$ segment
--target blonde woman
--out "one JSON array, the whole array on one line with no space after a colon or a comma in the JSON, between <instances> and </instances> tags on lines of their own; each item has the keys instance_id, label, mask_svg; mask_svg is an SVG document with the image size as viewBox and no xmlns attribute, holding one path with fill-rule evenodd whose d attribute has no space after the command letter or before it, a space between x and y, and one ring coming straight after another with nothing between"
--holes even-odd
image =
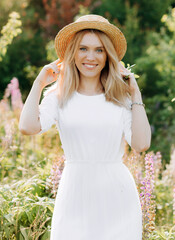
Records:
<instances>
[{"instance_id":1,"label":"blonde woman","mask_svg":"<svg viewBox=\"0 0 175 240\"><path fill-rule=\"evenodd\" d=\"M97 15L86 15L81 17L75 22L68 25L59 31L55 39L55 44L58 60L44 66L34 82L21 114L19 126L21 133L28 135L37 134L47 131L53 124L57 125L66 160L56 197L51 229L51 240L142 240L142 211L136 186L133 177L127 167L123 164L122 159L124 152L124 141L126 140L130 146L138 152L149 150L151 139L151 131L139 88L133 75L119 63L126 51L126 41L122 32L115 26L109 23L107 19ZM46 92L41 104L39 105L42 90L52 82L56 82ZM129 75L128 84L123 79L124 75Z\"/></svg>"}]
</instances>

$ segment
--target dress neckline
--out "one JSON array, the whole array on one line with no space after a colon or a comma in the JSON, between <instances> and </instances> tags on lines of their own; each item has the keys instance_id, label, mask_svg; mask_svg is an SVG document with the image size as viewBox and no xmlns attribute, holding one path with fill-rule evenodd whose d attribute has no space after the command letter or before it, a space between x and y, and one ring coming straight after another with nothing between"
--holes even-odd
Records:
<instances>
[{"instance_id":1,"label":"dress neckline","mask_svg":"<svg viewBox=\"0 0 175 240\"><path fill-rule=\"evenodd\" d=\"M94 97L98 97L106 95L104 94L106 93L102 93L93 95L87 95L80 93L76 90L75 89L75 93L80 96L85 97L89 97L87 98Z\"/></svg>"}]
</instances>

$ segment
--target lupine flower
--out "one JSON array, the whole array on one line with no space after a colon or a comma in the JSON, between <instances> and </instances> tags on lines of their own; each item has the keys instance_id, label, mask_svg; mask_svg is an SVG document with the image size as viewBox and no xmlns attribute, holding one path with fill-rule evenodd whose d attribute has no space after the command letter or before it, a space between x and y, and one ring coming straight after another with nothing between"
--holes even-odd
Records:
<instances>
[{"instance_id":1,"label":"lupine flower","mask_svg":"<svg viewBox=\"0 0 175 240\"><path fill-rule=\"evenodd\" d=\"M10 111L10 107L7 99L2 99L0 102L0 111L2 115L2 112L6 112Z\"/></svg>"},{"instance_id":2,"label":"lupine flower","mask_svg":"<svg viewBox=\"0 0 175 240\"><path fill-rule=\"evenodd\" d=\"M49 191L53 194L53 198L55 198L57 193L58 188L60 179L61 179L62 172L64 167L64 163L65 157L64 155L61 157L59 157L53 162L50 175L48 179L46 181L46 189Z\"/></svg>"},{"instance_id":3,"label":"lupine flower","mask_svg":"<svg viewBox=\"0 0 175 240\"><path fill-rule=\"evenodd\" d=\"M173 192L173 224L175 224L175 185L174 183Z\"/></svg>"},{"instance_id":4,"label":"lupine flower","mask_svg":"<svg viewBox=\"0 0 175 240\"><path fill-rule=\"evenodd\" d=\"M154 168L155 174L154 172L155 177L155 181L158 180L160 172L161 172L162 168L162 156L160 152L157 152L154 156Z\"/></svg>"},{"instance_id":5,"label":"lupine flower","mask_svg":"<svg viewBox=\"0 0 175 240\"><path fill-rule=\"evenodd\" d=\"M11 82L12 83L8 84L5 94L6 97L9 97L11 94L11 98L12 108L13 110L20 109L22 109L23 105L21 94L19 87L19 83L17 78L14 77L11 81Z\"/></svg>"},{"instance_id":6,"label":"lupine flower","mask_svg":"<svg viewBox=\"0 0 175 240\"><path fill-rule=\"evenodd\" d=\"M169 164L166 164L166 168L162 173L162 180L163 180L165 185L169 187L170 185L173 189L175 182L175 147L172 151L171 155L170 162Z\"/></svg>"},{"instance_id":7,"label":"lupine flower","mask_svg":"<svg viewBox=\"0 0 175 240\"><path fill-rule=\"evenodd\" d=\"M5 93L2 100L0 102L0 113L5 112L9 115L11 115L15 113L16 117L19 118L20 113L23 106L23 104L21 94L19 87L18 79L17 78L13 78L9 84L8 83L6 90L5 88ZM7 99L11 97L11 101L9 105L9 99ZM8 117L4 115L5 119L6 118ZM9 110L13 110L13 112L11 111Z\"/></svg>"},{"instance_id":8,"label":"lupine flower","mask_svg":"<svg viewBox=\"0 0 175 240\"><path fill-rule=\"evenodd\" d=\"M146 154L145 159L145 176L141 183L142 186L139 188L141 189L140 198L142 208L143 216L143 223L144 229L143 227L144 232L144 236L145 235L149 236L149 233L153 231L155 228L155 212L156 206L155 202L154 189L154 182L155 184L154 177L155 179L154 172L155 174L154 167L154 161L155 155L153 154Z\"/></svg>"},{"instance_id":9,"label":"lupine flower","mask_svg":"<svg viewBox=\"0 0 175 240\"><path fill-rule=\"evenodd\" d=\"M2 139L2 145L4 149L6 149L12 144L13 136L14 131L15 119L11 119L10 121L6 122L5 126L4 124L5 133L5 137L0 138Z\"/></svg>"},{"instance_id":10,"label":"lupine flower","mask_svg":"<svg viewBox=\"0 0 175 240\"><path fill-rule=\"evenodd\" d=\"M173 185L172 187L173 189L173 224L175 224L175 148L172 150L170 163L169 166L170 164L170 169L168 170L172 171L168 173L170 174L169 176L169 180L170 178ZM168 178L168 175L167 176Z\"/></svg>"},{"instance_id":11,"label":"lupine flower","mask_svg":"<svg viewBox=\"0 0 175 240\"><path fill-rule=\"evenodd\" d=\"M142 171L143 167L142 164L143 160L141 154L138 153L133 150L131 151L133 152L129 153L128 148L126 145L125 149L125 153L123 157L123 161L124 163L128 168L132 174L134 178L138 191L139 191L139 187L143 178L142 175Z\"/></svg>"}]
</instances>

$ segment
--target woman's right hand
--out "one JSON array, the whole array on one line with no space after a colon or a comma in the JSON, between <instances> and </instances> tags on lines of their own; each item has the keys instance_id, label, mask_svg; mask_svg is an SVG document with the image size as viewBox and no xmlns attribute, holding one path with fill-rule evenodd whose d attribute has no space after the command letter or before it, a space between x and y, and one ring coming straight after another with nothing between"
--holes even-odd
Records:
<instances>
[{"instance_id":1,"label":"woman's right hand","mask_svg":"<svg viewBox=\"0 0 175 240\"><path fill-rule=\"evenodd\" d=\"M36 82L40 84L38 85L40 85L42 89L53 82L55 82L57 79L60 72L61 64L62 64L60 60L61 59L57 59L56 61L51 62L51 63L44 66L37 77L35 81Z\"/></svg>"}]
</instances>

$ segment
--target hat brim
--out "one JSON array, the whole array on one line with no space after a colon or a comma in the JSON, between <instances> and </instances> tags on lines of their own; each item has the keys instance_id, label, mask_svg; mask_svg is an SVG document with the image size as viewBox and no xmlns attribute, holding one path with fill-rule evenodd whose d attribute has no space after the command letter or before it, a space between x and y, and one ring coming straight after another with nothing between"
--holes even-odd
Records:
<instances>
[{"instance_id":1,"label":"hat brim","mask_svg":"<svg viewBox=\"0 0 175 240\"><path fill-rule=\"evenodd\" d=\"M96 29L101 31L105 33L111 40L117 53L119 61L123 58L126 52L127 47L127 43L123 33L120 31L121 30L112 24L104 22L94 21L82 21L80 22L75 22L68 25L67 25L59 31L55 38L55 47L57 55L60 60L63 60L64 58L65 51L70 41L74 35L76 33L82 30L87 29Z\"/></svg>"}]
</instances>

